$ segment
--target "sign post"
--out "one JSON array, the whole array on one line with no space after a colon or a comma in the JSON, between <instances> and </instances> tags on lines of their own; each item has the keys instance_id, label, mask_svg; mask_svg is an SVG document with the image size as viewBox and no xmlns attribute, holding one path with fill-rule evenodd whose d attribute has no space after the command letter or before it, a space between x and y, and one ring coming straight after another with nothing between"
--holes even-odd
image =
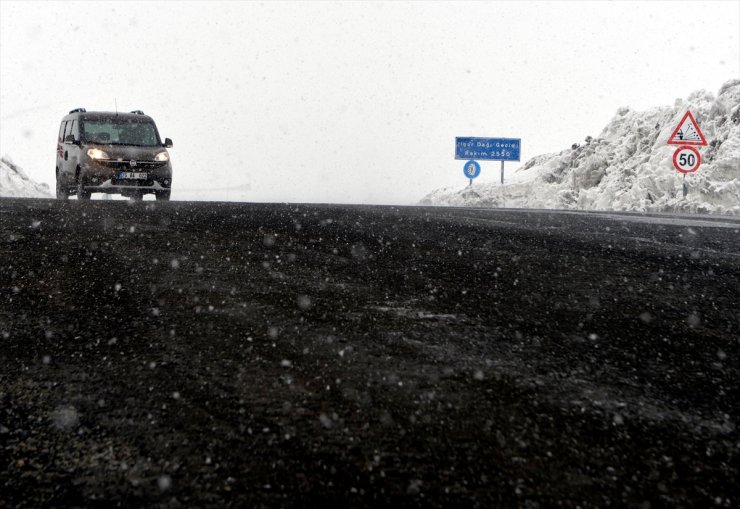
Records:
<instances>
[{"instance_id":1,"label":"sign post","mask_svg":"<svg viewBox=\"0 0 740 509\"><path fill-rule=\"evenodd\" d=\"M686 197L688 193L688 186L686 183L686 174L696 172L701 164L701 156L699 152L695 147L700 146L706 146L707 142L694 117L690 111L687 111L669 138L666 144L673 145L679 145L673 156L673 164L676 170L683 174L682 185L683 197Z\"/></svg>"},{"instance_id":2,"label":"sign post","mask_svg":"<svg viewBox=\"0 0 740 509\"><path fill-rule=\"evenodd\" d=\"M455 159L501 161L501 182L502 186L504 182L504 161L520 161L521 139L497 138L456 137Z\"/></svg>"}]
</instances>

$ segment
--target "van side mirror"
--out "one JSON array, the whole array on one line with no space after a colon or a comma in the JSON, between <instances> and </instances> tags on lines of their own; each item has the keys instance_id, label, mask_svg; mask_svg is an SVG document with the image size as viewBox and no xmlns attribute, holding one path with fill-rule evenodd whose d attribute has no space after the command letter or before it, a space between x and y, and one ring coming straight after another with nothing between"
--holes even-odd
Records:
<instances>
[{"instance_id":1,"label":"van side mirror","mask_svg":"<svg viewBox=\"0 0 740 509\"><path fill-rule=\"evenodd\" d=\"M65 143L75 144L76 142L75 138L73 134L70 134L66 136L64 140Z\"/></svg>"},{"instance_id":2,"label":"van side mirror","mask_svg":"<svg viewBox=\"0 0 740 509\"><path fill-rule=\"evenodd\" d=\"M168 148L172 148L173 144L172 140L170 138L166 138L164 143L164 147Z\"/></svg>"}]
</instances>

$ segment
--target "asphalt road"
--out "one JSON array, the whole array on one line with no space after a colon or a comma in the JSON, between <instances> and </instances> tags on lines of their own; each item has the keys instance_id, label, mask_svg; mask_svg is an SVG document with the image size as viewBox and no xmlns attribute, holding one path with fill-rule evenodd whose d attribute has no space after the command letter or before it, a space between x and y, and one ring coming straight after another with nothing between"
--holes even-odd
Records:
<instances>
[{"instance_id":1,"label":"asphalt road","mask_svg":"<svg viewBox=\"0 0 740 509\"><path fill-rule=\"evenodd\" d=\"M740 503L740 372L740 220L736 218L535 211L215 203L99 202L7 199L0 201L0 507L78 506L241 507L394 506L463 507L737 507Z\"/></svg>"}]
</instances>

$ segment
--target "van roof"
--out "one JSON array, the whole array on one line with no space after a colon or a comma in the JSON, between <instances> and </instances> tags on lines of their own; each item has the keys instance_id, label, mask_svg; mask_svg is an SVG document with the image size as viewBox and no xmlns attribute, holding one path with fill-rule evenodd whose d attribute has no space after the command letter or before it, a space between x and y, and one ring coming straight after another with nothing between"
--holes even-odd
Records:
<instances>
[{"instance_id":1,"label":"van roof","mask_svg":"<svg viewBox=\"0 0 740 509\"><path fill-rule=\"evenodd\" d=\"M153 119L139 110L136 110L136 113L132 112L131 113L117 112L93 111L88 112L83 109L82 111L74 110L64 117L62 120L66 120L78 118L84 120L88 120L106 118L105 119L118 117L125 121L147 120L153 122Z\"/></svg>"}]
</instances>

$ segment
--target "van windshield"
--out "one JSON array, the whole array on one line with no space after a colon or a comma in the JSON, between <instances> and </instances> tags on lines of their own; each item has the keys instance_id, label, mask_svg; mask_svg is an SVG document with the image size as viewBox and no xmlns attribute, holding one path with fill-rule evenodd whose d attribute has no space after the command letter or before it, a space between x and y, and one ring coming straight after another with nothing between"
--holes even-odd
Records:
<instances>
[{"instance_id":1,"label":"van windshield","mask_svg":"<svg viewBox=\"0 0 740 509\"><path fill-rule=\"evenodd\" d=\"M100 120L85 120L82 124L84 141L88 143L95 143L117 145L156 146L161 145L155 125L151 122L135 122L118 119L102 119Z\"/></svg>"}]
</instances>

